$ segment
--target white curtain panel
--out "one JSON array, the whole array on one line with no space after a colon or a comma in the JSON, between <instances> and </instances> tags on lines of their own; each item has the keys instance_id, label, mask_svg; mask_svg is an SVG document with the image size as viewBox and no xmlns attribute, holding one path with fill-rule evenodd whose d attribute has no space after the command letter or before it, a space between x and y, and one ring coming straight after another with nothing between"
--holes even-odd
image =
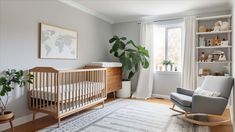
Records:
<instances>
[{"instance_id":1,"label":"white curtain panel","mask_svg":"<svg viewBox=\"0 0 235 132\"><path fill-rule=\"evenodd\" d=\"M195 81L196 74L195 69L196 71L195 64L195 27L196 17L194 16L189 16L184 18L184 31L183 54L183 62L182 79L181 84L183 88L194 90L196 86Z\"/></svg>"},{"instance_id":2,"label":"white curtain panel","mask_svg":"<svg viewBox=\"0 0 235 132\"><path fill-rule=\"evenodd\" d=\"M145 69L141 67L138 80L137 86L136 90L132 96L134 98L145 99L150 98L152 94L153 84L153 75L154 77L153 68L153 46L154 40L153 36L154 32L154 24L152 23L142 23L140 26L140 44L145 47L149 50L149 56L150 54L149 61L150 64L148 69Z\"/></svg>"}]
</instances>

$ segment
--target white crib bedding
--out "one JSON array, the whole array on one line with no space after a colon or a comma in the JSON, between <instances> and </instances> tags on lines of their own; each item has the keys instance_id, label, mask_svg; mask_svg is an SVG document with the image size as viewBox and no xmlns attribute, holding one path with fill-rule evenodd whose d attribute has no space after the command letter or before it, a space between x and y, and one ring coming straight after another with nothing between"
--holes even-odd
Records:
<instances>
[{"instance_id":1,"label":"white crib bedding","mask_svg":"<svg viewBox=\"0 0 235 132\"><path fill-rule=\"evenodd\" d=\"M105 88L105 87L104 83L100 82L83 81L83 82L67 84L68 85L61 85L59 86L60 96L59 100L62 101L69 100L78 99L78 98L82 99L87 96L88 97L90 97L101 93L101 90ZM42 88L41 87L41 91L40 88L35 88L32 90L31 97L36 97L37 99L41 99L51 101L55 101L55 95L56 95L54 86L50 86Z\"/></svg>"}]
</instances>

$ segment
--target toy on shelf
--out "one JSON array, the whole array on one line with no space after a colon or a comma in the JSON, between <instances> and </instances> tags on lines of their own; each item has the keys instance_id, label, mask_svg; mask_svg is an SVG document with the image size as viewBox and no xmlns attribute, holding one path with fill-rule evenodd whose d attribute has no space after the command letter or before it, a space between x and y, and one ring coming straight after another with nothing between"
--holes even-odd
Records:
<instances>
[{"instance_id":1,"label":"toy on shelf","mask_svg":"<svg viewBox=\"0 0 235 132\"><path fill-rule=\"evenodd\" d=\"M212 44L213 46L217 46L221 45L221 41L218 36L214 37L212 40Z\"/></svg>"},{"instance_id":2,"label":"toy on shelf","mask_svg":"<svg viewBox=\"0 0 235 132\"><path fill-rule=\"evenodd\" d=\"M199 70L198 74L199 72L199 76L206 76L210 75L210 70L205 68L206 69L203 68L199 69Z\"/></svg>"},{"instance_id":3,"label":"toy on shelf","mask_svg":"<svg viewBox=\"0 0 235 132\"><path fill-rule=\"evenodd\" d=\"M222 72L217 71L213 73L213 76L224 76L224 73Z\"/></svg>"},{"instance_id":4,"label":"toy on shelf","mask_svg":"<svg viewBox=\"0 0 235 132\"><path fill-rule=\"evenodd\" d=\"M206 32L206 26L204 25L202 25L200 26L198 31L201 32Z\"/></svg>"},{"instance_id":5,"label":"toy on shelf","mask_svg":"<svg viewBox=\"0 0 235 132\"><path fill-rule=\"evenodd\" d=\"M205 26L206 25L201 25L198 30L200 32L210 32L214 30Z\"/></svg>"},{"instance_id":6,"label":"toy on shelf","mask_svg":"<svg viewBox=\"0 0 235 132\"><path fill-rule=\"evenodd\" d=\"M220 54L219 57L218 61L226 61L226 57L224 53L224 52Z\"/></svg>"},{"instance_id":7,"label":"toy on shelf","mask_svg":"<svg viewBox=\"0 0 235 132\"><path fill-rule=\"evenodd\" d=\"M207 55L206 56L204 52L203 51L199 57L199 62L206 62L208 58Z\"/></svg>"},{"instance_id":8,"label":"toy on shelf","mask_svg":"<svg viewBox=\"0 0 235 132\"><path fill-rule=\"evenodd\" d=\"M223 40L221 42L221 46L228 46L228 39L227 41L224 37Z\"/></svg>"},{"instance_id":9,"label":"toy on shelf","mask_svg":"<svg viewBox=\"0 0 235 132\"><path fill-rule=\"evenodd\" d=\"M215 22L214 25L213 32L217 32L220 31L221 26L219 21Z\"/></svg>"},{"instance_id":10,"label":"toy on shelf","mask_svg":"<svg viewBox=\"0 0 235 132\"><path fill-rule=\"evenodd\" d=\"M205 38L204 37L200 37L199 40L199 46L201 47L205 47Z\"/></svg>"},{"instance_id":11,"label":"toy on shelf","mask_svg":"<svg viewBox=\"0 0 235 132\"><path fill-rule=\"evenodd\" d=\"M219 58L221 57L221 62L224 59L226 60L226 57L225 57L224 52L219 50L216 50L212 53L212 58L214 59L214 61L219 61ZM222 57L221 56L222 56Z\"/></svg>"},{"instance_id":12,"label":"toy on shelf","mask_svg":"<svg viewBox=\"0 0 235 132\"><path fill-rule=\"evenodd\" d=\"M209 54L207 60L207 62L213 62L214 61L213 56L212 54Z\"/></svg>"},{"instance_id":13,"label":"toy on shelf","mask_svg":"<svg viewBox=\"0 0 235 132\"><path fill-rule=\"evenodd\" d=\"M221 28L220 26L220 31L225 31L229 30L229 24L230 23L226 22L219 21Z\"/></svg>"},{"instance_id":14,"label":"toy on shelf","mask_svg":"<svg viewBox=\"0 0 235 132\"><path fill-rule=\"evenodd\" d=\"M210 39L207 39L206 47L207 46L212 46L212 41L214 40Z\"/></svg>"}]
</instances>

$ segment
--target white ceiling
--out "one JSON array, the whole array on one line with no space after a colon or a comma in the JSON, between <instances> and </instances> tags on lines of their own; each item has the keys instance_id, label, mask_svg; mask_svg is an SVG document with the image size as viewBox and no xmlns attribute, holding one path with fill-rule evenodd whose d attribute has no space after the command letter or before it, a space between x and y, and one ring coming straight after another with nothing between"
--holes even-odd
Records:
<instances>
[{"instance_id":1,"label":"white ceiling","mask_svg":"<svg viewBox=\"0 0 235 132\"><path fill-rule=\"evenodd\" d=\"M201 13L202 11L207 12L226 10L231 9L231 0L68 0L71 2L70 5L75 5L84 8L90 12L95 13L99 17L105 19L111 23L115 23L127 21L139 20L143 17L150 16L162 16L167 15L184 13L191 12L197 12ZM64 0L59 0L62 1Z\"/></svg>"}]
</instances>

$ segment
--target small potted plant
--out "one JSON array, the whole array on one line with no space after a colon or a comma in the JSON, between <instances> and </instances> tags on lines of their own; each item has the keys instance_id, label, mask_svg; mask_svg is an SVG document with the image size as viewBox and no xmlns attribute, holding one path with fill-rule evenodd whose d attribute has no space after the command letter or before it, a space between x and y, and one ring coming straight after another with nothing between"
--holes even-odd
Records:
<instances>
[{"instance_id":1,"label":"small potted plant","mask_svg":"<svg viewBox=\"0 0 235 132\"><path fill-rule=\"evenodd\" d=\"M162 63L165 67L165 71L168 71L168 65L170 65L170 70L172 71L173 70L173 66L174 62L170 60L166 60L168 59L164 60L163 61Z\"/></svg>"},{"instance_id":2,"label":"small potted plant","mask_svg":"<svg viewBox=\"0 0 235 132\"><path fill-rule=\"evenodd\" d=\"M128 40L126 39L128 38L124 37L113 36L109 41L110 44L112 44L112 47L110 51L111 54L114 54L115 58L116 56L122 64L123 78L122 84L122 88L121 90L117 92L117 96L120 97L130 97L131 83L131 79L139 70L141 65L145 69L149 67L149 63L148 58L149 58L149 54L148 50L144 47L140 45L136 45L132 40ZM122 93L127 93L124 95L120 93ZM126 91L127 92L122 92L122 91Z\"/></svg>"},{"instance_id":3,"label":"small potted plant","mask_svg":"<svg viewBox=\"0 0 235 132\"><path fill-rule=\"evenodd\" d=\"M5 111L7 110L7 106L8 102L10 95L9 97L9 92L11 92L14 88L18 86L21 87L25 86L27 82L30 83L32 83L33 75L29 74L28 75L24 75L24 72L21 70L18 71L14 69L10 69L12 70L5 71L1 74L0 79L0 122L3 121L11 119L13 117L13 113L10 111Z\"/></svg>"}]
</instances>

